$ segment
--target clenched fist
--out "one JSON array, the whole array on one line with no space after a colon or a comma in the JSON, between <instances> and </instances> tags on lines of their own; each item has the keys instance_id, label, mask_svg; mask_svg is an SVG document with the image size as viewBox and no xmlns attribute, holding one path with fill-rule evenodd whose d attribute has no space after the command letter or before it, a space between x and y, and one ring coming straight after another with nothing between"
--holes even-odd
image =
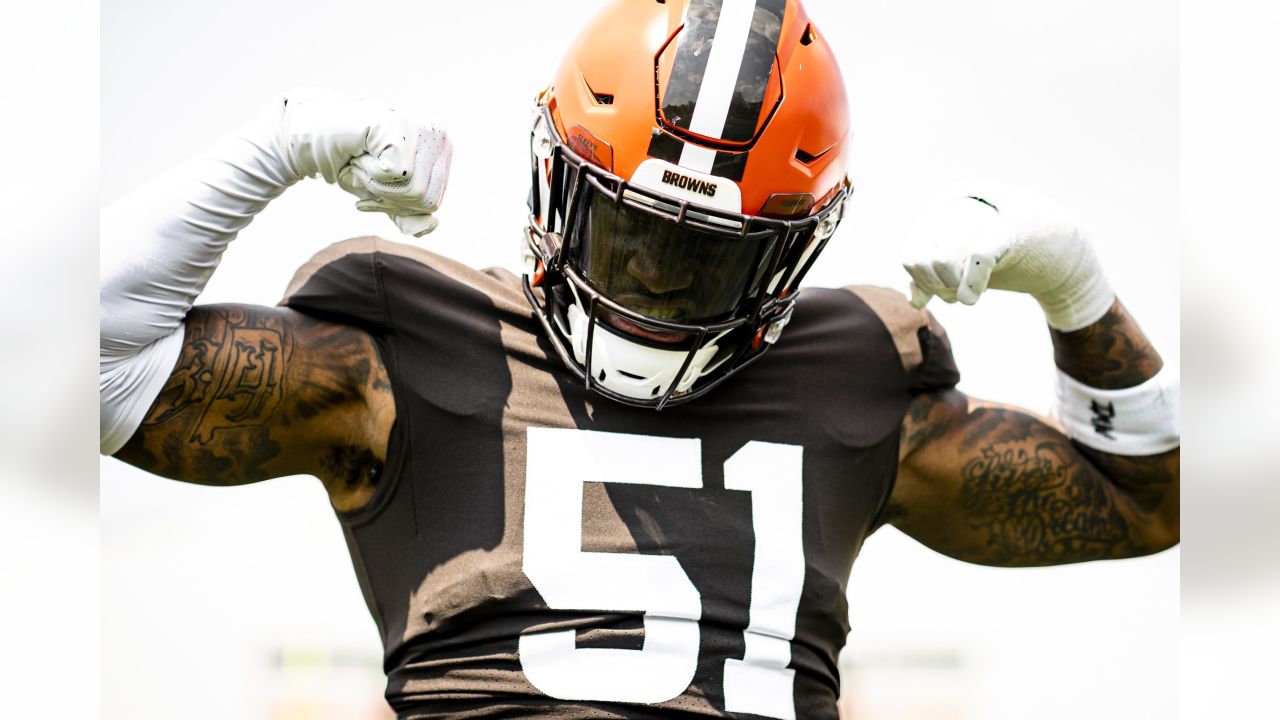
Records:
<instances>
[{"instance_id":1,"label":"clenched fist","mask_svg":"<svg viewBox=\"0 0 1280 720\"><path fill-rule=\"evenodd\" d=\"M1108 311L1115 297L1099 265L1091 243L1075 218L1053 201L1013 186L987 182L970 182L951 187L930 200L909 237L902 263L912 279L912 304L922 308L932 296L971 305L989 288L1027 293L1038 299L1052 328L1063 331L1078 330L1096 321Z\"/></svg>"},{"instance_id":2,"label":"clenched fist","mask_svg":"<svg viewBox=\"0 0 1280 720\"><path fill-rule=\"evenodd\" d=\"M439 207L448 181L452 149L446 133L374 100L320 88L298 88L286 94L282 123L291 167L300 176L320 176L357 197L357 210L387 213L404 233L421 236L433 231L439 222L433 215Z\"/></svg>"}]
</instances>

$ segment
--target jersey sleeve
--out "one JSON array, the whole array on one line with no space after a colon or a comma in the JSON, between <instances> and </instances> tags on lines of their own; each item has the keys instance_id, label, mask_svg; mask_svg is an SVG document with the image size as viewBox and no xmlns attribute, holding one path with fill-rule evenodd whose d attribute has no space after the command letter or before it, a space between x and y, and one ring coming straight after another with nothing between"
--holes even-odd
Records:
<instances>
[{"instance_id":1,"label":"jersey sleeve","mask_svg":"<svg viewBox=\"0 0 1280 720\"><path fill-rule=\"evenodd\" d=\"M333 244L318 253L299 268L290 282L280 305L311 315L361 328L374 333L390 330L377 258L380 246L386 242L375 237L358 237Z\"/></svg>"},{"instance_id":2,"label":"jersey sleeve","mask_svg":"<svg viewBox=\"0 0 1280 720\"><path fill-rule=\"evenodd\" d=\"M869 286L853 286L848 288L873 310L888 331L898 352L908 380L908 388L913 394L953 388L960 378L946 331L928 310L915 309L902 294L892 289Z\"/></svg>"}]
</instances>

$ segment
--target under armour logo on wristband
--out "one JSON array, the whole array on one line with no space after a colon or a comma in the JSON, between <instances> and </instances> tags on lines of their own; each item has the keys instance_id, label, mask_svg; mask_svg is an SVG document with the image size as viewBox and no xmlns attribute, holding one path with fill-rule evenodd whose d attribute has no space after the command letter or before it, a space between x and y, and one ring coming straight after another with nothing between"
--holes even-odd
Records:
<instances>
[{"instance_id":1,"label":"under armour logo on wristband","mask_svg":"<svg viewBox=\"0 0 1280 720\"><path fill-rule=\"evenodd\" d=\"M1179 382L1176 367L1166 366L1154 377L1139 385L1120 389L1104 389L1089 387L1060 370L1057 371L1057 404L1053 412L1074 440L1088 447L1111 454L1130 456L1154 455L1178 448L1180 441L1178 418Z\"/></svg>"},{"instance_id":2,"label":"under armour logo on wristband","mask_svg":"<svg viewBox=\"0 0 1280 720\"><path fill-rule=\"evenodd\" d=\"M1115 440L1112 430L1114 429L1112 422L1115 416L1114 404L1109 402L1105 405L1101 405L1098 401L1094 400L1091 403L1091 410L1093 414L1092 423L1094 431L1098 434L1111 440Z\"/></svg>"}]
</instances>

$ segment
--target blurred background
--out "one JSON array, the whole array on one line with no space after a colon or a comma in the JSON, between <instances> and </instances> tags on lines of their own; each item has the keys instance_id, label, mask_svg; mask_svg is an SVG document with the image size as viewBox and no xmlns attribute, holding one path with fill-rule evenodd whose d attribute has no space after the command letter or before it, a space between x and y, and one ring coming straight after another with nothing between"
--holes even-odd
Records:
<instances>
[{"instance_id":1,"label":"blurred background","mask_svg":"<svg viewBox=\"0 0 1280 720\"><path fill-rule=\"evenodd\" d=\"M98 4L93 0L67 0L55 3L0 3L0 138L4 167L0 174L0 456L0 716L18 718L93 718L98 712L99 603L96 372L98 189Z\"/></svg>"},{"instance_id":2,"label":"blurred background","mask_svg":"<svg viewBox=\"0 0 1280 720\"><path fill-rule=\"evenodd\" d=\"M1263 90L1280 72L1280 4L1231 0L1225 3L1183 2L1181 61L1183 304L1188 338L1184 369L1189 380L1183 396L1184 435L1193 439L1184 455L1183 530L1182 714L1189 718L1280 716L1280 698L1275 691L1276 662L1273 651L1280 641L1280 539L1276 532L1276 509L1280 507L1280 460L1273 435L1280 426L1280 379L1274 359L1280 351L1280 336L1275 319L1276 283L1270 270L1280 264L1280 172L1280 94Z\"/></svg>"},{"instance_id":3,"label":"blurred background","mask_svg":"<svg viewBox=\"0 0 1280 720\"><path fill-rule=\"evenodd\" d=\"M839 56L852 102L855 198L845 222L808 279L811 285L876 284L905 289L898 248L921 200L946 182L973 175L1014 181L1061 201L1092 227L1100 256L1118 293L1169 362L1179 363L1179 189L1179 11L1161 0L1046 2L1019 0L808 0L809 13ZM600 4L598 0L534 3L306 2L107 0L101 6L101 202L104 206L238 126L276 93L295 85L316 84L363 92L434 119L450 130L455 144L454 169L438 232L421 240L401 238L388 218L355 212L352 197L314 180L296 186L265 211L230 248L201 301L275 304L296 267L329 242L368 232L416 243L473 265L518 268L518 242L525 215L528 124L533 97L549 80L564 46ZM244 718L250 720L390 717L381 698L380 647L320 483L299 476L230 490L189 486L147 475L111 459L101 459L101 709L112 720ZM858 720L970 720L1044 718L1171 718L1179 711L1179 548L1151 558L1034 570L985 569L942 558L888 527L868 540L850 581L852 631L843 661L845 715ZM991 292L976 307L930 306L949 330L967 393L1046 411L1051 406L1053 363L1041 313L1031 299ZM1218 326L1227 345L1233 328Z\"/></svg>"}]
</instances>

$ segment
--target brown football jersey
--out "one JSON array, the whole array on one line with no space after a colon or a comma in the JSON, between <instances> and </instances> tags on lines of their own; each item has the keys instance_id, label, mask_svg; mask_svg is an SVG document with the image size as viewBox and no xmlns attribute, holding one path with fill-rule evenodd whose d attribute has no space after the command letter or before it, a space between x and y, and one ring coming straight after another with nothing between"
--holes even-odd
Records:
<instances>
[{"instance_id":1,"label":"brown football jersey","mask_svg":"<svg viewBox=\"0 0 1280 720\"><path fill-rule=\"evenodd\" d=\"M340 517L358 579L384 641L388 700L400 718L837 718L838 657L848 631L846 589L851 565L893 488L903 414L912 393L955 385L958 376L942 329L895 292L875 288L809 289L800 292L792 321L774 349L703 398L659 411L626 406L592 394L560 363L526 301L519 278L503 270L477 271L423 250L374 238L358 238L329 247L300 270L282 303L294 309L363 328L372 334L391 378L397 413L384 471L369 505Z\"/></svg>"}]
</instances>

